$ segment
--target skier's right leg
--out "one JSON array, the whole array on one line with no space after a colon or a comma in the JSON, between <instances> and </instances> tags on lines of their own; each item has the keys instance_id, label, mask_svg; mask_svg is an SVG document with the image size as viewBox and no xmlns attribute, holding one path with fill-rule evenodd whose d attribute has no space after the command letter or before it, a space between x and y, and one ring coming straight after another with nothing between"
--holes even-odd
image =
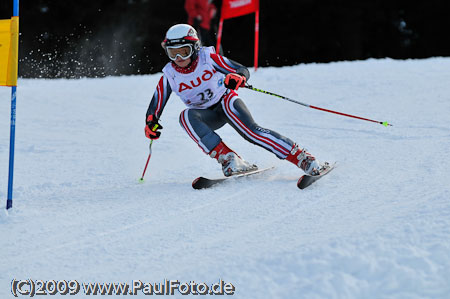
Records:
<instances>
[{"instance_id":1,"label":"skier's right leg","mask_svg":"<svg viewBox=\"0 0 450 299\"><path fill-rule=\"evenodd\" d=\"M225 176L229 176L250 171L257 169L256 165L253 165L245 161L225 144L217 133L213 132L223 126L226 122L221 115L212 109L193 109L187 108L180 115L180 124L188 134L198 145L204 152L217 160L222 166L222 170Z\"/></svg>"}]
</instances>

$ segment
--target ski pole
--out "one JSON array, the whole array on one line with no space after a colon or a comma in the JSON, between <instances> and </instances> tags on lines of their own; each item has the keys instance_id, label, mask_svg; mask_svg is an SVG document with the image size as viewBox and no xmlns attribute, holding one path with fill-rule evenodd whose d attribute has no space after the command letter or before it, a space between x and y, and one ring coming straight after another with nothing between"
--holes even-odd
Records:
<instances>
[{"instance_id":1,"label":"ski pole","mask_svg":"<svg viewBox=\"0 0 450 299\"><path fill-rule=\"evenodd\" d=\"M152 154L152 144L154 139L151 139L149 146L149 153L146 164L141 177L139 180L141 182L145 181L144 180L144 176L149 162ZM155 132L158 129L159 125L160 124L155 124L151 130ZM162 126L161 127L162 129Z\"/></svg>"},{"instance_id":2,"label":"ski pole","mask_svg":"<svg viewBox=\"0 0 450 299\"><path fill-rule=\"evenodd\" d=\"M146 164L141 177L139 181L142 182L144 181L144 176L149 162L152 154L152 146L153 140L151 140L149 146L149 153Z\"/></svg>"},{"instance_id":3,"label":"ski pole","mask_svg":"<svg viewBox=\"0 0 450 299\"><path fill-rule=\"evenodd\" d=\"M304 106L310 108L323 111L340 115L358 119L372 122L384 125L385 127L389 126L393 126L390 124L386 121L383 122L370 119L352 115L335 111L315 106L300 102L301 101L294 100L284 96L280 95L267 91L256 88L250 85L246 85L245 87L252 90L270 95L275 96L288 101Z\"/></svg>"}]
</instances>

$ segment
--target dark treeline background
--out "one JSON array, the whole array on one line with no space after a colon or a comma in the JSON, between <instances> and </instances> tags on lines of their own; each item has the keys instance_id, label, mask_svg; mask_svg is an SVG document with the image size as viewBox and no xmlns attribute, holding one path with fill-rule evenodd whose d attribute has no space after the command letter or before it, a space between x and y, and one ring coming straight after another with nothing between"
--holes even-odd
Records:
<instances>
[{"instance_id":1,"label":"dark treeline background","mask_svg":"<svg viewBox=\"0 0 450 299\"><path fill-rule=\"evenodd\" d=\"M435 56L450 56L450 0L405 1L399 0L275 0L260 0L260 41L259 66L280 66L304 63L390 57L395 59L420 58ZM34 0L20 2L20 60L19 73L20 77L70 78L152 73L159 72L164 64L168 61L160 45L167 29L173 24L186 22L187 18L183 0ZM254 14L225 21L222 44L225 55L248 66L253 66ZM2 0L0 6L0 19L6 19L12 15L12 0ZM213 1L220 7L220 1Z\"/></svg>"}]
</instances>

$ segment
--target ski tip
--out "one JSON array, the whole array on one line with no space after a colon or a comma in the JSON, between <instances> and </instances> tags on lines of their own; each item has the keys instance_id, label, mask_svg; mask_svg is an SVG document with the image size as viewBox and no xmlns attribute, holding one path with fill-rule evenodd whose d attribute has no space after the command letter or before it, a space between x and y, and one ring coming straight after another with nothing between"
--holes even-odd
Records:
<instances>
[{"instance_id":1,"label":"ski tip","mask_svg":"<svg viewBox=\"0 0 450 299\"><path fill-rule=\"evenodd\" d=\"M197 183L201 178L202 177L197 177L197 178L193 180L192 185L192 186L194 189Z\"/></svg>"},{"instance_id":2,"label":"ski tip","mask_svg":"<svg viewBox=\"0 0 450 299\"><path fill-rule=\"evenodd\" d=\"M197 189L195 190L203 189L205 188L204 183L209 179L207 179L203 177L197 177L197 178L193 180L192 184L192 188Z\"/></svg>"},{"instance_id":3,"label":"ski tip","mask_svg":"<svg viewBox=\"0 0 450 299\"><path fill-rule=\"evenodd\" d=\"M321 171L320 174L314 176L305 174L299 178L298 182L297 183L297 187L300 189L304 189L306 188L327 174L332 170L333 170L336 164L336 162L330 165L328 162L325 162Z\"/></svg>"},{"instance_id":4,"label":"ski tip","mask_svg":"<svg viewBox=\"0 0 450 299\"><path fill-rule=\"evenodd\" d=\"M303 179L305 176L306 175L304 175L300 177L297 182L297 187L300 189L304 189L305 187L301 185L301 183Z\"/></svg>"}]
</instances>

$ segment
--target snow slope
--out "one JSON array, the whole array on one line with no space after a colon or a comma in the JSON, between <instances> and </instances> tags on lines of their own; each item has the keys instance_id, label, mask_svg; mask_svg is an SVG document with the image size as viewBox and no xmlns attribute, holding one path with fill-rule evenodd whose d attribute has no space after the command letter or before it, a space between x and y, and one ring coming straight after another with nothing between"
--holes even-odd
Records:
<instances>
[{"instance_id":1,"label":"snow slope","mask_svg":"<svg viewBox=\"0 0 450 299\"><path fill-rule=\"evenodd\" d=\"M148 156L148 142L143 133L145 111L160 75L71 80L20 80L18 89L14 205L13 210L0 212L0 298L11 298L11 279L72 280L83 282L161 282L165 279L214 283L222 279L236 286L235 298L450 298L450 115L450 58L398 61L389 59L302 65L280 68L263 68L252 74L250 84L317 106L393 123L389 129L380 125L318 111L248 90L239 92L260 125L276 130L306 147L321 160L339 161L339 166L329 175L302 192L294 184L302 172L289 163L245 141L227 125L218 131L226 143L247 160L262 166L276 165L276 169L261 176L228 183L209 190L193 190L189 184L198 175L221 176L220 166L200 150L178 124L178 116L185 106L173 94L162 116L162 137L153 143L153 152L144 184L137 183ZM0 197L2 205L6 204L9 138L10 88L0 88ZM81 291L75 298L84 297Z\"/></svg>"}]
</instances>

